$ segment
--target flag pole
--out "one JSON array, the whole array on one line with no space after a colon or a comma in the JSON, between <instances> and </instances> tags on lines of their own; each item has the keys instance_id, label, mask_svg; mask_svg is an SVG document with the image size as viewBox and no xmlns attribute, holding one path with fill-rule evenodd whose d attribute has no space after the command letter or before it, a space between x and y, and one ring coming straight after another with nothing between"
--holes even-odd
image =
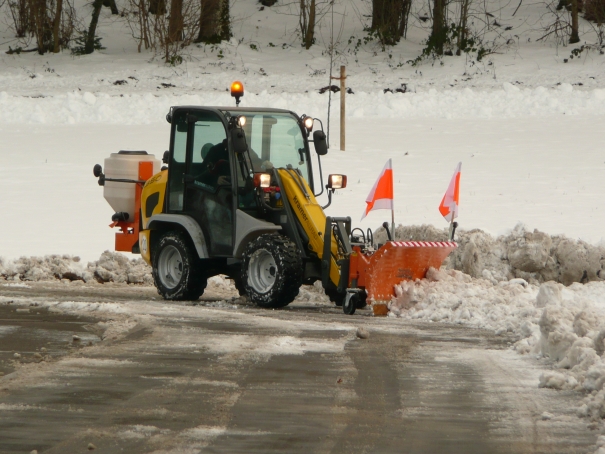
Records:
<instances>
[{"instance_id":1,"label":"flag pole","mask_svg":"<svg viewBox=\"0 0 605 454\"><path fill-rule=\"evenodd\" d=\"M394 190L393 193L393 199L391 203L392 220L391 225L391 236L393 241L395 241L395 230L394 211ZM391 169L392 167L392 158L389 158L389 162L391 163Z\"/></svg>"},{"instance_id":2,"label":"flag pole","mask_svg":"<svg viewBox=\"0 0 605 454\"><path fill-rule=\"evenodd\" d=\"M449 237L449 241L454 241L454 239L455 231L458 225L459 224L452 219L451 224L450 222Z\"/></svg>"}]
</instances>

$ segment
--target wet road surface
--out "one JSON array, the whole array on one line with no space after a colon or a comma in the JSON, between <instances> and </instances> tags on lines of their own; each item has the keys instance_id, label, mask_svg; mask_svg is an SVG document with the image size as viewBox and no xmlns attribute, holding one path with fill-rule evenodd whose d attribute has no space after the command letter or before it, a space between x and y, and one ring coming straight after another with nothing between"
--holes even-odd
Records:
<instances>
[{"instance_id":1,"label":"wet road surface","mask_svg":"<svg viewBox=\"0 0 605 454\"><path fill-rule=\"evenodd\" d=\"M577 453L590 451L599 435L587 427L587 422L574 416L579 395L537 388L540 370L536 361L507 350L509 340L484 331L434 324L419 324L371 317L364 310L350 318L332 307L299 304L282 311L259 310L248 306L218 308L206 307L214 298L207 294L199 307L162 302L154 298L152 289L112 288L33 288L0 289L0 412L0 453L84 453L92 442L98 453L253 453L282 452L305 453ZM369 330L370 338L361 340L354 334L359 326ZM49 310L44 301L61 302ZM542 417L544 411L554 415L548 421Z\"/></svg>"}]
</instances>

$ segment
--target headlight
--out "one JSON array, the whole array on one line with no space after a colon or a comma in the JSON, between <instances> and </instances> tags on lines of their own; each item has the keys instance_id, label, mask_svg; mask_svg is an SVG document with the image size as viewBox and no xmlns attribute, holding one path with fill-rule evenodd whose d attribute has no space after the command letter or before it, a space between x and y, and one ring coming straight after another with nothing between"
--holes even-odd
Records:
<instances>
[{"instance_id":1,"label":"headlight","mask_svg":"<svg viewBox=\"0 0 605 454\"><path fill-rule=\"evenodd\" d=\"M255 173L254 178L254 185L257 187L266 188L270 187L271 183L271 175L267 173Z\"/></svg>"},{"instance_id":2,"label":"headlight","mask_svg":"<svg viewBox=\"0 0 605 454\"><path fill-rule=\"evenodd\" d=\"M239 126L239 127L243 128L245 126L246 122L246 117L242 115L237 117L237 122Z\"/></svg>"},{"instance_id":3,"label":"headlight","mask_svg":"<svg viewBox=\"0 0 605 454\"><path fill-rule=\"evenodd\" d=\"M328 183L327 185L328 189L339 189L346 188L347 182L347 177L346 175L334 174L330 174L328 178Z\"/></svg>"}]
</instances>

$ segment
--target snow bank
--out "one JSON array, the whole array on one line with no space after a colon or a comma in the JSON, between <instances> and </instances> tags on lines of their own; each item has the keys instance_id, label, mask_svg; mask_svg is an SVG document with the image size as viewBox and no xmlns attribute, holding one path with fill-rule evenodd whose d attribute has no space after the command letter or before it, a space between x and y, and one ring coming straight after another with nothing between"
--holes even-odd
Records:
<instances>
[{"instance_id":1,"label":"snow bank","mask_svg":"<svg viewBox=\"0 0 605 454\"><path fill-rule=\"evenodd\" d=\"M14 260L7 260L0 257L0 277L10 281L45 281L66 279L72 281L78 280L87 282L96 281L101 283L110 282L136 284L153 284L150 267L141 259L129 259L121 253L105 251L98 260L84 265L77 256L61 255L51 255L43 257L24 257Z\"/></svg>"},{"instance_id":2,"label":"snow bank","mask_svg":"<svg viewBox=\"0 0 605 454\"><path fill-rule=\"evenodd\" d=\"M498 335L508 333L514 341L512 348L520 354L532 354L544 359L551 369L541 374L539 386L560 390L573 390L585 393L585 398L578 410L578 415L597 421L605 416L605 360L602 356L605 350L605 282L574 283L567 287L562 284L551 281L538 285L533 285L520 278L514 278L509 281L496 281L491 278L475 278L456 270L437 270L431 269L426 279L414 282L404 281L396 287L397 296L389 304L389 317L457 324L492 330Z\"/></svg>"},{"instance_id":3,"label":"snow bank","mask_svg":"<svg viewBox=\"0 0 605 454\"><path fill-rule=\"evenodd\" d=\"M590 90L574 90L570 84L563 84L556 88L537 87L520 89L506 82L501 89L489 90L474 90L470 88L443 90L430 89L426 91L399 93L385 93L381 90L366 92L357 92L347 98L347 108L351 116L357 118L523 118L535 116L572 115L584 114L599 115L605 114L605 90L597 88ZM168 94L136 93L111 94L73 91L66 93L25 96L0 91L0 124L77 124L84 123L129 125L161 122L172 105L205 105L232 106L232 100L228 93L190 88L187 92L196 94ZM289 109L295 105L298 112L324 112L329 98L316 92L304 93L273 93L262 91L247 94L248 105Z\"/></svg>"},{"instance_id":4,"label":"snow bank","mask_svg":"<svg viewBox=\"0 0 605 454\"><path fill-rule=\"evenodd\" d=\"M468 231L458 230L456 234L457 248L444 264L446 268L460 270L474 278L484 278L495 283L519 278L535 285L549 281L555 281L567 285L578 282L601 281L605 276L605 247L591 245L583 241L571 239L561 235L552 236L537 230L527 231L523 225L519 224L509 234L495 238L483 231L478 229ZM430 225L414 226L399 226L395 230L395 240L440 241L447 241L447 229L440 230ZM386 232L382 227L375 232L375 241L379 243L386 241Z\"/></svg>"},{"instance_id":5,"label":"snow bank","mask_svg":"<svg viewBox=\"0 0 605 454\"><path fill-rule=\"evenodd\" d=\"M536 230L529 232L519 224L510 234L495 238L480 230L458 231L456 238L459 246L444 263L445 268L459 270L474 278L483 278L493 283L506 282L516 278L535 285L550 281L570 285L575 282L601 281L605 274L605 247L590 245L583 241L570 239L564 236L552 236ZM83 265L78 257L53 255L42 257L24 257L11 261L0 258L0 276L10 281L41 281L59 279L140 284L153 285L150 267L141 259L129 259L121 253L105 251L97 261ZM447 231L438 229L430 225L412 226L399 225L394 234L397 240L442 241L447 240ZM317 288L305 286L298 298L310 302L319 296ZM375 242L386 242L386 231L381 227L374 234Z\"/></svg>"}]
</instances>

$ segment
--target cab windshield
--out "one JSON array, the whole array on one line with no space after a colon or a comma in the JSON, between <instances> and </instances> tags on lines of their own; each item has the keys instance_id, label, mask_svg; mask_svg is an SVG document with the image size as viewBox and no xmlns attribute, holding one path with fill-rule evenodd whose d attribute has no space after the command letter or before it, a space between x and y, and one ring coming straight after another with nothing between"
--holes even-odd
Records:
<instances>
[{"instance_id":1,"label":"cab windshield","mask_svg":"<svg viewBox=\"0 0 605 454\"><path fill-rule=\"evenodd\" d=\"M232 116L238 116L242 115L246 117L244 128L252 162L255 172L262 172L272 167L278 168L290 165L301 172L302 176L308 181L308 171L303 134L296 118L292 115L287 113L265 112L228 112Z\"/></svg>"}]
</instances>

